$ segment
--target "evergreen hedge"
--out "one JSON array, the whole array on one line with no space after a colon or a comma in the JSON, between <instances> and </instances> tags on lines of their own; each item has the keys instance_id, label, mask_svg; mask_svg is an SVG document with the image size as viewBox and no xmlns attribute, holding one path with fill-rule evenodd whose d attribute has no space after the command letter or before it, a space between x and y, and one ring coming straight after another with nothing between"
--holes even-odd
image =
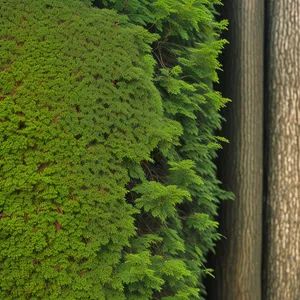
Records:
<instances>
[{"instance_id":1,"label":"evergreen hedge","mask_svg":"<svg viewBox=\"0 0 300 300\"><path fill-rule=\"evenodd\" d=\"M218 201L230 196L219 188L213 161L221 138L214 136L214 131L220 127L219 109L227 102L211 86L217 79L216 71L219 67L217 57L224 43L218 36L225 24L214 22L214 1L198 0L192 1L170 0L144 1L132 0L125 1L1 0L0 5L0 125L1 131L0 168L0 299L190 299L201 299L204 292L202 282L203 274L211 272L204 267L206 251L212 250L218 235L214 218Z\"/></svg>"},{"instance_id":2,"label":"evergreen hedge","mask_svg":"<svg viewBox=\"0 0 300 300\"><path fill-rule=\"evenodd\" d=\"M135 234L133 215L137 210L125 201L125 186L129 179L129 163L136 164L149 159L149 153L165 135L160 128L163 123L161 100L152 82L153 60L149 54L149 44L154 38L140 27L129 25L127 21L112 11L93 9L77 1L17 1L1 1L0 12L2 23L0 30L1 53L0 102L1 151L0 238L0 299L104 299L105 295L110 299L118 299L114 292L117 280L113 280L113 269L120 259L123 247L129 244L129 238Z\"/></svg>"},{"instance_id":3,"label":"evergreen hedge","mask_svg":"<svg viewBox=\"0 0 300 300\"><path fill-rule=\"evenodd\" d=\"M178 127L179 143L166 148L161 142L152 154L154 164L147 164L146 172L149 183L135 189L142 197L136 200L143 213L143 217L137 220L138 239L147 239L149 233L157 235L163 240L148 248L151 255L158 255L166 261L171 260L174 267L171 276L162 276L164 283L161 291L152 295L153 299L201 299L206 294L202 281L206 274L211 274L212 270L205 268L207 251L213 251L216 240L220 238L217 229L218 224L215 220L219 200L230 199L233 195L220 189L220 183L217 179L214 161L218 151L221 147L220 142L227 142L225 138L214 135L220 129L221 123L220 109L224 107L229 99L225 99L212 87L218 80L217 72L221 68L217 58L227 41L220 39L220 34L226 27L227 21L217 22L215 18L216 13L215 6L222 3L218 0L158 0L148 1L130 0L126 1L116 0L94 0L94 5L100 8L109 8L117 10L120 14L128 16L131 22L142 26L159 37L152 45L152 53L156 60L154 82L162 97L165 116L169 119L175 121ZM188 193L175 199L171 195L175 193L170 190L167 194L164 186L175 186ZM158 214L157 210L158 204L168 202L174 210L167 210L166 204ZM144 225L145 219L147 224L147 230ZM158 215L162 216L157 222ZM151 183L151 189L147 188Z\"/></svg>"}]
</instances>

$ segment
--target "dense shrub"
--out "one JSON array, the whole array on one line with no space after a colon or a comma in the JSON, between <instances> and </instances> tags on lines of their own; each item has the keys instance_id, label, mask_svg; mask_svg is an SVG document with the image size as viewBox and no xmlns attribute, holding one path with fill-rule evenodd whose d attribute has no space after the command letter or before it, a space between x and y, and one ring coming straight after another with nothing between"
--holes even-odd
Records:
<instances>
[{"instance_id":1,"label":"dense shrub","mask_svg":"<svg viewBox=\"0 0 300 300\"><path fill-rule=\"evenodd\" d=\"M180 136L179 143L167 148L162 142L152 153L153 164L147 163L146 174L150 182L134 189L140 195L136 202L138 207L142 209L143 215L137 221L138 239L148 241L149 232L162 239L148 247L149 255L162 257L166 264L174 268L161 276L164 281L161 292L153 294L153 299L198 299L206 292L202 282L203 276L212 271L205 268L205 257L208 251L213 249L215 242L219 237L216 229L218 225L214 220L217 213L217 205L220 200L231 197L231 194L221 190L216 175L216 168L214 162L221 141L227 141L215 135L215 131L220 128L221 118L219 111L228 101L213 89L213 83L218 81L217 71L221 68L217 58L226 41L220 39L220 32L227 26L225 21L219 22L215 21L215 10L214 5L221 4L219 0L197 0L193 1L177 0L130 0L126 1L116 0L94 0L94 5L100 8L106 7L116 9L120 14L128 16L132 23L141 25L150 32L157 34L159 38L153 43L152 52L157 62L155 70L154 82L163 100L164 113L167 118L176 122ZM185 193L172 191L174 185ZM165 268L153 267L154 270Z\"/></svg>"},{"instance_id":2,"label":"dense shrub","mask_svg":"<svg viewBox=\"0 0 300 300\"><path fill-rule=\"evenodd\" d=\"M219 39L219 33L225 24L215 22L213 2L205 0L185 1L177 0L127 1L1 0L0 15L2 22L0 29L0 126L2 134L0 148L0 239L0 299L166 299L200 299L204 292L202 276L209 271L204 267L206 251L212 249L218 236L214 219L218 201L229 196L218 187L213 160L220 145L214 132L220 125L219 109L227 102L211 86L217 80L218 56L224 42Z\"/></svg>"},{"instance_id":3,"label":"dense shrub","mask_svg":"<svg viewBox=\"0 0 300 300\"><path fill-rule=\"evenodd\" d=\"M153 65L154 61L149 54L149 42L153 41L153 37L140 27L129 25L125 19L112 11L93 9L77 1L50 0L44 1L20 0L0 2L1 25L0 30L0 129L1 168L0 175L0 299L105 299L119 299L114 294L114 288L121 290L121 286L113 287L113 269L120 259L123 247L129 245L128 239L135 234L132 214L136 211L131 204L125 202L126 184L129 180L128 171L135 171L133 166L149 159L149 154L159 141L171 138L160 129L169 127L163 119L160 97L152 82Z\"/></svg>"}]
</instances>

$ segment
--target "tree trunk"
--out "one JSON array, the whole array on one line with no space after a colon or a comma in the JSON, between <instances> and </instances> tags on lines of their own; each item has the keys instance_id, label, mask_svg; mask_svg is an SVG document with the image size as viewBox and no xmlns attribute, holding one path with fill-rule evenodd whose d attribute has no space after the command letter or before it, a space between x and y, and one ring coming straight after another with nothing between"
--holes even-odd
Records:
<instances>
[{"instance_id":1,"label":"tree trunk","mask_svg":"<svg viewBox=\"0 0 300 300\"><path fill-rule=\"evenodd\" d=\"M225 117L227 121L223 126L223 135L230 140L230 144L225 146L220 155L219 173L224 188L234 192L236 200L224 202L221 206L220 217L220 231L225 237L217 246L215 273L216 278L209 285L209 298L215 300L261 300L261 267L262 221L263 187L263 81L264 23L264 1L258 0L229 0L224 2L224 10L223 17L229 19L229 30L226 37L230 44L226 47L223 60L224 72L224 78L221 78L223 96L231 99L232 103L228 105Z\"/></svg>"},{"instance_id":2,"label":"tree trunk","mask_svg":"<svg viewBox=\"0 0 300 300\"><path fill-rule=\"evenodd\" d=\"M265 255L264 282L265 300L300 300L300 294L300 2L295 0L269 0L268 15L268 42L268 109L269 113L268 122L269 126L268 133L269 146L268 155L268 171L267 220L266 224L267 234L267 239Z\"/></svg>"}]
</instances>

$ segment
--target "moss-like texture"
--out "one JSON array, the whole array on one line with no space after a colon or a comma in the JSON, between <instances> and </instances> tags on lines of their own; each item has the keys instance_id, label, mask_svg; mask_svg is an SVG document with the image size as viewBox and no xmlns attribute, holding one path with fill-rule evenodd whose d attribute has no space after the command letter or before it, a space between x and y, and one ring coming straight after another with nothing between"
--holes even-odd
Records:
<instances>
[{"instance_id":1,"label":"moss-like texture","mask_svg":"<svg viewBox=\"0 0 300 300\"><path fill-rule=\"evenodd\" d=\"M118 299L112 287L114 266L119 262L123 248L135 231L132 214L137 210L125 201L125 185L129 181L128 164L133 165L148 159L150 152L161 138L162 112L160 96L152 83L153 59L148 55L149 49L148 42L154 38L140 27L130 25L113 11L94 9L78 1L3 0L0 4L0 72L0 171L0 299Z\"/></svg>"},{"instance_id":2,"label":"moss-like texture","mask_svg":"<svg viewBox=\"0 0 300 300\"><path fill-rule=\"evenodd\" d=\"M213 82L218 80L216 70L220 67L217 58L224 43L218 36L225 24L214 21L214 6L219 0L197 0L193 1L171 0L114 0L110 1L70 0L1 0L0 5L0 122L0 278L0 299L55 299L148 300L152 299L179 300L201 299L205 292L201 279L211 270L205 269L205 256L219 237L214 219L218 201L229 196L219 186L213 161L221 138L215 136L214 131L220 127L220 108L227 102L213 88Z\"/></svg>"}]
</instances>

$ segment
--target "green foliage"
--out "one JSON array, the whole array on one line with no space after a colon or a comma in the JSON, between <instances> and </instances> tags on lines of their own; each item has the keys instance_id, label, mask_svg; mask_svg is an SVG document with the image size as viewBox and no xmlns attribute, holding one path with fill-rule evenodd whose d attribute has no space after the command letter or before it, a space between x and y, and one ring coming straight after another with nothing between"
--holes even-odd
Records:
<instances>
[{"instance_id":1,"label":"green foliage","mask_svg":"<svg viewBox=\"0 0 300 300\"><path fill-rule=\"evenodd\" d=\"M149 234L161 237L161 241L141 249L132 247L127 251L149 251L153 256L153 268L158 255L163 262L155 268L164 281L160 291L153 291L152 299L201 299L205 292L202 282L202 277L212 272L204 267L206 253L213 248L219 236L217 232L218 223L214 220L217 213L217 205L220 200L229 198L233 195L220 189L214 162L217 152L221 147L220 142L227 142L224 138L215 136L215 130L220 129L221 119L219 111L228 102L219 93L213 90L213 83L218 81L217 73L220 69L218 57L226 41L220 39L219 34L227 25L225 21L217 22L214 17L215 12L214 5L221 4L219 0L167 0L137 1L108 0L104 1L93 1L96 6L116 9L121 15L127 15L132 23L141 25L159 37L152 45L152 52L157 62L154 79L155 84L163 100L164 115L178 127L179 143L168 144L160 143L152 155L153 161L144 164L145 176L140 177L141 183L132 189L135 207L142 211L137 218L138 237L130 239L133 246L136 240L146 238ZM172 262L174 269L166 274L165 263Z\"/></svg>"},{"instance_id":2,"label":"green foliage","mask_svg":"<svg viewBox=\"0 0 300 300\"><path fill-rule=\"evenodd\" d=\"M0 299L125 299L122 285L117 285L113 278L120 278L125 283L133 283L135 276L122 278L123 270L117 269L124 246L129 246L129 238L135 235L134 214L138 210L125 201L126 185L129 181L129 172L134 172L134 165L150 159L150 152L159 142L172 141L174 134L163 115L161 100L158 92L152 82L154 61L149 54L150 49L149 42L153 42L155 37L140 27L128 24L125 18L111 11L95 9L77 1L49 0L38 1L26 0L4 1L0 2L0 16L2 23L0 30L0 129L0 186ZM156 287L162 282L145 269L144 278L149 278L149 291ZM147 265L147 260L127 256L126 265ZM162 132L161 124L168 130Z\"/></svg>"},{"instance_id":3,"label":"green foliage","mask_svg":"<svg viewBox=\"0 0 300 300\"><path fill-rule=\"evenodd\" d=\"M136 207L139 209L143 208L144 211L151 212L152 217L158 218L162 221L165 221L167 217L173 217L176 212L176 204L183 202L184 198L189 199L191 198L189 193L187 191L179 189L176 185L171 185L165 186L158 182L154 181L150 181L139 185L132 190L142 195L141 197L135 200Z\"/></svg>"},{"instance_id":4,"label":"green foliage","mask_svg":"<svg viewBox=\"0 0 300 300\"><path fill-rule=\"evenodd\" d=\"M0 127L3 134L0 138L0 278L0 299L97 299L120 300L162 299L166 300L201 299L205 291L201 279L212 271L205 268L205 256L219 237L214 219L218 202L231 196L220 189L213 160L223 138L213 134L219 128L221 119L219 111L228 100L212 89L220 66L217 58L225 42L219 39L219 33L227 24L214 21L214 5L220 1L202 0L71 0L1 0L0 5L0 16L3 21L0 30Z\"/></svg>"}]
</instances>

